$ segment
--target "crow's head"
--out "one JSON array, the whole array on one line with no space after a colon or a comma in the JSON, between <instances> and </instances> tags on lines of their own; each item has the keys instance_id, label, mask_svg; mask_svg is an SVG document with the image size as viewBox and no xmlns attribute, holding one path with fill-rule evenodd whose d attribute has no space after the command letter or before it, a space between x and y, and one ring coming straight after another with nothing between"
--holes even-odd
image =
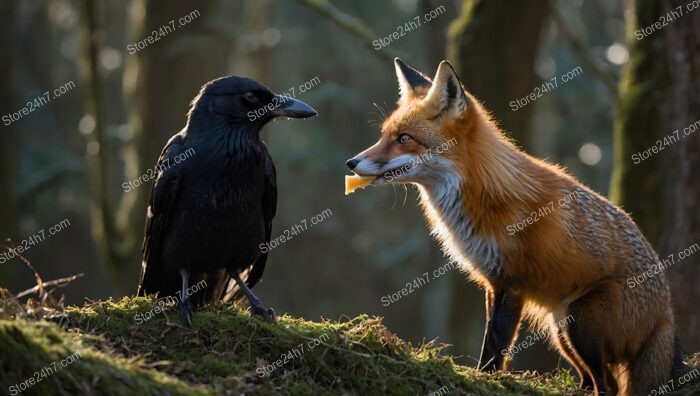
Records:
<instances>
[{"instance_id":1,"label":"crow's head","mask_svg":"<svg viewBox=\"0 0 700 396\"><path fill-rule=\"evenodd\" d=\"M193 100L188 115L188 119L203 117L220 119L229 122L245 124L257 124L261 126L276 117L305 118L317 115L316 111L305 103L290 97L276 94L260 83L250 78L234 76L229 76L216 79L209 82L202 87L199 93Z\"/></svg>"}]
</instances>

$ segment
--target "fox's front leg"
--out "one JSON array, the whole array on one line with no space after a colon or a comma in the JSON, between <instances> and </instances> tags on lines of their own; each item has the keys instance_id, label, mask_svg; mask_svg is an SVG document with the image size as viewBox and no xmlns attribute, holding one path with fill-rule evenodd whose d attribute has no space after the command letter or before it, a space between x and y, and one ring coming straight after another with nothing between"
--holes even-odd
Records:
<instances>
[{"instance_id":1,"label":"fox's front leg","mask_svg":"<svg viewBox=\"0 0 700 396\"><path fill-rule=\"evenodd\" d=\"M505 369L506 357L503 352L510 348L519 326L523 304L522 298L506 290L496 288L486 290L486 324L484 337L478 367L479 370L488 372Z\"/></svg>"}]
</instances>

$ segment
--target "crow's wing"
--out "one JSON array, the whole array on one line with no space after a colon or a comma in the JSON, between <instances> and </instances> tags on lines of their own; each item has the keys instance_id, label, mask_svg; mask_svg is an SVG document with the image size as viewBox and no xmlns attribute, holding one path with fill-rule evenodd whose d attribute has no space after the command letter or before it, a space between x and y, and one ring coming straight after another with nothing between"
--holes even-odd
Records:
<instances>
[{"instance_id":1,"label":"crow's wing","mask_svg":"<svg viewBox=\"0 0 700 396\"><path fill-rule=\"evenodd\" d=\"M158 293L160 297L175 295L180 289L180 278L178 274L167 270L166 265L161 259L163 243L168 231L173 214L172 210L176 205L179 195L179 188L182 178L182 167L174 165L174 157L184 152L183 135L180 133L173 136L168 142L161 153L154 172L157 172L150 195L145 226L145 235L142 247L142 268L137 295L144 295Z\"/></svg>"},{"instance_id":2,"label":"crow's wing","mask_svg":"<svg viewBox=\"0 0 700 396\"><path fill-rule=\"evenodd\" d=\"M265 242L268 244L271 238L272 221L276 213L277 197L276 171L271 157L264 143L262 143L262 149L265 162L265 182L262 200L263 212L265 224ZM265 250L249 267L240 272L241 280L245 281L249 288L254 287L260 280L264 271L269 250ZM242 292L240 288L236 283L234 279L231 279L222 298L225 301L242 297Z\"/></svg>"}]
</instances>

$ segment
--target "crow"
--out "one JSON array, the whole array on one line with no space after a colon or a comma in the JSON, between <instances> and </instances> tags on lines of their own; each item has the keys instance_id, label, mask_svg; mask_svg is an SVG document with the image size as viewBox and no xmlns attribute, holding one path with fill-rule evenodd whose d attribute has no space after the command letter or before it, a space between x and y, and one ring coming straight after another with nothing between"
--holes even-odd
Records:
<instances>
[{"instance_id":1,"label":"crow","mask_svg":"<svg viewBox=\"0 0 700 396\"><path fill-rule=\"evenodd\" d=\"M274 321L274 311L266 308L251 290L261 278L267 259L267 249L260 249L271 237L271 224L276 212L277 192L275 166L259 133L264 125L276 117L303 118L315 116L317 112L305 103L288 96L275 94L259 82L245 77L229 76L213 80L205 84L191 103L185 127L169 139L162 151L154 169L155 176L147 208L141 273L137 295L157 294L178 302L182 319L191 325L195 307L218 300L229 301L244 293L250 301L252 313Z\"/></svg>"}]
</instances>

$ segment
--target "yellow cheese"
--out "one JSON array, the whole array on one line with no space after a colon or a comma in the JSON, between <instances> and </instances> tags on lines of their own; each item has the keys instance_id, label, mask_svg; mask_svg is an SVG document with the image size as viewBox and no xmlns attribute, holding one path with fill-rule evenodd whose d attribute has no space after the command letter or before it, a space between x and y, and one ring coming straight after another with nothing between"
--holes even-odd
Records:
<instances>
[{"instance_id":1,"label":"yellow cheese","mask_svg":"<svg viewBox=\"0 0 700 396\"><path fill-rule=\"evenodd\" d=\"M351 175L345 175L345 195L349 195L357 189L359 188L363 188L372 183L377 177L372 176L366 177L367 176Z\"/></svg>"}]
</instances>

